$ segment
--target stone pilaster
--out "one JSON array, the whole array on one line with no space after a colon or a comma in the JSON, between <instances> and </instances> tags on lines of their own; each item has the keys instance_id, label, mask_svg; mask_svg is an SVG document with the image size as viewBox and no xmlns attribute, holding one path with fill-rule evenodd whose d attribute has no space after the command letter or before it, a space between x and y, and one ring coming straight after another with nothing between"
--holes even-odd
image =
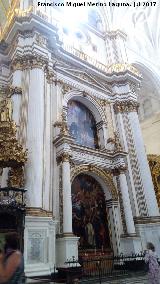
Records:
<instances>
[{"instance_id":1,"label":"stone pilaster","mask_svg":"<svg viewBox=\"0 0 160 284\"><path fill-rule=\"evenodd\" d=\"M63 192L63 234L72 234L72 208L71 191L71 186L70 167L70 160L69 162L70 157L69 154L63 154L62 157L62 174Z\"/></svg>"},{"instance_id":2,"label":"stone pilaster","mask_svg":"<svg viewBox=\"0 0 160 284\"><path fill-rule=\"evenodd\" d=\"M130 235L135 234L135 228L134 224L132 211L131 206L130 198L129 195L127 182L125 174L122 170L119 175L120 187L122 195L123 205L125 216L127 231L127 233Z\"/></svg>"}]
</instances>

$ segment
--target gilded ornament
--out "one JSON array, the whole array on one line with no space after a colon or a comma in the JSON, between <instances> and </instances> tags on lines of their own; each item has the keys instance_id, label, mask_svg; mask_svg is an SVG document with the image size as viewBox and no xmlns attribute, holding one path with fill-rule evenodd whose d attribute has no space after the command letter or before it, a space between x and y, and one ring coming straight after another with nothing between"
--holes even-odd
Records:
<instances>
[{"instance_id":1,"label":"gilded ornament","mask_svg":"<svg viewBox=\"0 0 160 284\"><path fill-rule=\"evenodd\" d=\"M110 144L111 145L110 150L111 151L116 153L118 152L122 152L123 150L120 139L119 134L118 132L114 132L113 135L114 136L107 139L107 144Z\"/></svg>"},{"instance_id":2,"label":"gilded ornament","mask_svg":"<svg viewBox=\"0 0 160 284\"><path fill-rule=\"evenodd\" d=\"M54 72L50 70L49 71L47 67L45 71L46 71L46 77L48 84L56 83L54 84L56 85L58 81L57 78L57 77L55 73L56 72Z\"/></svg>"},{"instance_id":3,"label":"gilded ornament","mask_svg":"<svg viewBox=\"0 0 160 284\"><path fill-rule=\"evenodd\" d=\"M123 150L119 136L119 133L118 132L114 132L114 144L115 146L114 151L116 152L123 151Z\"/></svg>"},{"instance_id":4,"label":"gilded ornament","mask_svg":"<svg viewBox=\"0 0 160 284\"><path fill-rule=\"evenodd\" d=\"M11 121L12 117L12 100L9 98L7 98L0 101L0 122L4 122Z\"/></svg>"},{"instance_id":5,"label":"gilded ornament","mask_svg":"<svg viewBox=\"0 0 160 284\"><path fill-rule=\"evenodd\" d=\"M62 113L59 120L54 123L54 127L58 127L60 130L60 134L63 135L69 135L69 131L67 123L67 119L65 110L63 109Z\"/></svg>"},{"instance_id":6,"label":"gilded ornament","mask_svg":"<svg viewBox=\"0 0 160 284\"><path fill-rule=\"evenodd\" d=\"M117 73L129 71L135 75L139 77L143 77L142 76L138 70L133 66L131 64L125 63L115 63L117 64L113 64L109 66L107 71L110 73Z\"/></svg>"},{"instance_id":7,"label":"gilded ornament","mask_svg":"<svg viewBox=\"0 0 160 284\"><path fill-rule=\"evenodd\" d=\"M137 112L138 110L139 104L137 102L133 101L120 101L116 102L113 106L115 113L124 112Z\"/></svg>"},{"instance_id":8,"label":"gilded ornament","mask_svg":"<svg viewBox=\"0 0 160 284\"><path fill-rule=\"evenodd\" d=\"M71 171L71 181L73 181L75 177L81 173L86 173L90 172L93 173L99 177L102 178L106 185L108 185L112 196L112 199L117 200L118 198L117 191L113 181L113 177L111 173L97 167L90 165L82 164L84 165L78 165L72 168Z\"/></svg>"},{"instance_id":9,"label":"gilded ornament","mask_svg":"<svg viewBox=\"0 0 160 284\"><path fill-rule=\"evenodd\" d=\"M67 152L63 152L61 156L60 157L62 162L70 162L71 156L71 154Z\"/></svg>"},{"instance_id":10,"label":"gilded ornament","mask_svg":"<svg viewBox=\"0 0 160 284\"><path fill-rule=\"evenodd\" d=\"M8 187L10 187L23 188L24 186L24 170L22 166L18 167L14 167L13 169L13 167L9 170L8 177Z\"/></svg>"},{"instance_id":11,"label":"gilded ornament","mask_svg":"<svg viewBox=\"0 0 160 284\"><path fill-rule=\"evenodd\" d=\"M72 87L71 86L67 84L63 84L62 87L62 92L63 96L67 93L71 91L72 89Z\"/></svg>"},{"instance_id":12,"label":"gilded ornament","mask_svg":"<svg viewBox=\"0 0 160 284\"><path fill-rule=\"evenodd\" d=\"M152 179L153 183L156 196L158 205L160 208L160 156L156 155L149 155L147 156L149 164L152 177Z\"/></svg>"},{"instance_id":13,"label":"gilded ornament","mask_svg":"<svg viewBox=\"0 0 160 284\"><path fill-rule=\"evenodd\" d=\"M26 55L22 57L18 57L13 60L11 64L11 69L14 70L18 70L31 69L35 68L46 69L48 65L48 60L37 54L38 55Z\"/></svg>"},{"instance_id":14,"label":"gilded ornament","mask_svg":"<svg viewBox=\"0 0 160 284\"><path fill-rule=\"evenodd\" d=\"M7 167L15 165L24 165L27 159L27 151L24 151L23 148L18 142L16 138L16 134L17 128L15 122L8 119L8 112L7 115L4 116L5 120L6 118L9 120L5 121L0 121L0 166L3 167L7 166Z\"/></svg>"}]
</instances>

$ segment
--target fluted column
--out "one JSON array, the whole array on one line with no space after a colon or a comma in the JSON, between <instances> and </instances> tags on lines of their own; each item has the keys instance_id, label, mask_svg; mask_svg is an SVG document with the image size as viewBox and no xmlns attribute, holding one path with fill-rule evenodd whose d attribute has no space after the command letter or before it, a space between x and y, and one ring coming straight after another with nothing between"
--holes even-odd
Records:
<instances>
[{"instance_id":1,"label":"fluted column","mask_svg":"<svg viewBox=\"0 0 160 284\"><path fill-rule=\"evenodd\" d=\"M71 189L70 170L70 160L69 162L70 157L68 153L62 155L62 172L63 190L63 233L65 234L72 233L72 206L71 193Z\"/></svg>"},{"instance_id":2,"label":"fluted column","mask_svg":"<svg viewBox=\"0 0 160 284\"><path fill-rule=\"evenodd\" d=\"M126 223L127 229L127 233L130 234L135 234L135 228L134 224L132 211L131 206L129 195L127 182L125 174L123 171L121 171L119 177L121 193L122 193L122 197L124 210Z\"/></svg>"}]
</instances>

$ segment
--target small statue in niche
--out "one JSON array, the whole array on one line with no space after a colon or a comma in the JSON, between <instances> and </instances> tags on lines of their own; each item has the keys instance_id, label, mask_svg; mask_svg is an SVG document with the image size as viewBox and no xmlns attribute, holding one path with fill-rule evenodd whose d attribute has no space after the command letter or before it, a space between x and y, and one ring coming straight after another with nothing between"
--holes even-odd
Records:
<instances>
[{"instance_id":1,"label":"small statue in niche","mask_svg":"<svg viewBox=\"0 0 160 284\"><path fill-rule=\"evenodd\" d=\"M120 140L118 132L114 132L114 137L112 138L108 138L107 143L107 149L110 151L116 152L120 151L124 151L123 150Z\"/></svg>"},{"instance_id":2,"label":"small statue in niche","mask_svg":"<svg viewBox=\"0 0 160 284\"><path fill-rule=\"evenodd\" d=\"M10 98L6 98L8 99L5 99L1 101L0 102L0 121L2 122L6 122L7 120L7 122L12 120L12 102Z\"/></svg>"},{"instance_id":3,"label":"small statue in niche","mask_svg":"<svg viewBox=\"0 0 160 284\"><path fill-rule=\"evenodd\" d=\"M118 132L114 132L114 144L115 146L114 151L122 151L123 150L122 147L119 136Z\"/></svg>"}]
</instances>

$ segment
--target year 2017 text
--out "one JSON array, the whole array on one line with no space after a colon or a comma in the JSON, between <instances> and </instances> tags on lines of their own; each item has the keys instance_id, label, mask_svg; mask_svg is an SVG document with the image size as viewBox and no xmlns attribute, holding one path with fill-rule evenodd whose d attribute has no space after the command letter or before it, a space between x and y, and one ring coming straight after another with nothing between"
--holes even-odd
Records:
<instances>
[{"instance_id":1,"label":"year 2017 text","mask_svg":"<svg viewBox=\"0 0 160 284\"><path fill-rule=\"evenodd\" d=\"M134 7L139 7L140 6L147 7L151 7L156 6L156 2L134 2Z\"/></svg>"}]
</instances>

